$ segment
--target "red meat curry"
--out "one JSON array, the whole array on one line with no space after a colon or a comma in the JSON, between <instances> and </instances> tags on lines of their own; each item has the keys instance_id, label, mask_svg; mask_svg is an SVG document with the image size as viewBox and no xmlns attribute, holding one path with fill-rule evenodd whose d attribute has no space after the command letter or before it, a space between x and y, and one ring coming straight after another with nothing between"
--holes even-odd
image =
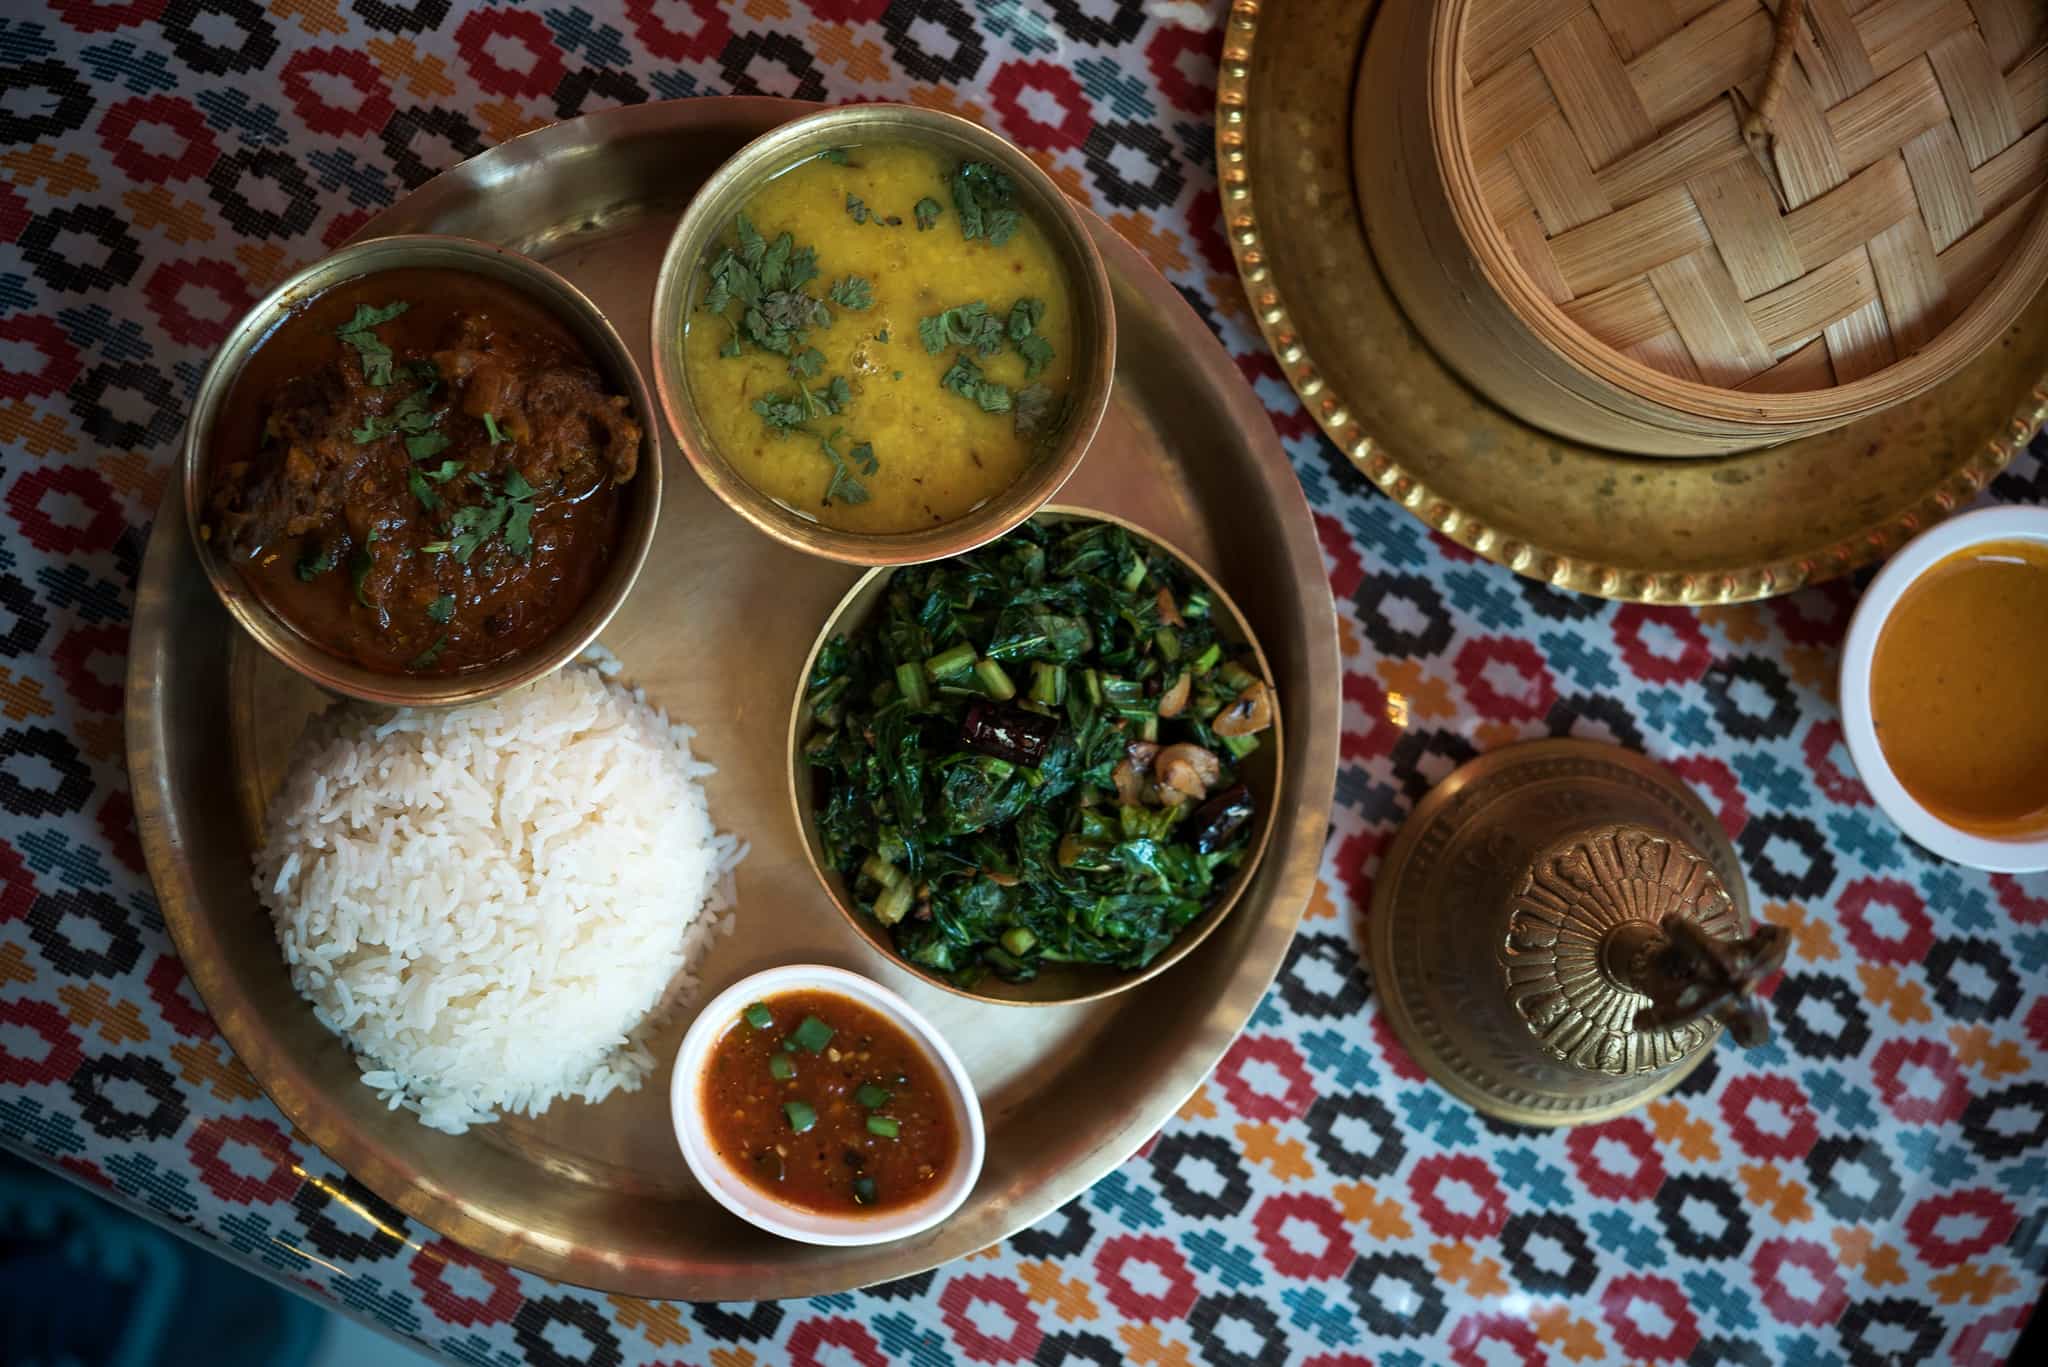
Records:
<instances>
[{"instance_id":1,"label":"red meat curry","mask_svg":"<svg viewBox=\"0 0 2048 1367\"><path fill-rule=\"evenodd\" d=\"M624 398L611 394L577 339L547 309L510 285L466 272L402 268L347 282L303 304L256 347L237 378L215 432L208 528L257 597L304 636L337 655L382 672L448 675L489 667L543 643L582 606L614 555L622 521L622 489L635 475L643 435Z\"/></svg>"}]
</instances>

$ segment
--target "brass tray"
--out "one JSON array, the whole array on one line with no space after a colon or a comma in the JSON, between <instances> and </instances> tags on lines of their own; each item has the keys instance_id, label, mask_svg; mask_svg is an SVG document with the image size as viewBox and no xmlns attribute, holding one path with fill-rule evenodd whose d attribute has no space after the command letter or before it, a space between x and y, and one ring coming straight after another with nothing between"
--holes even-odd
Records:
<instances>
[{"instance_id":1,"label":"brass tray","mask_svg":"<svg viewBox=\"0 0 2048 1367\"><path fill-rule=\"evenodd\" d=\"M1219 72L1217 140L1225 229L1263 335L1307 409L1353 465L1425 524L1493 561L1563 587L1614 599L1685 603L1735 602L1785 593L1879 560L1918 531L1968 503L2030 438L2048 412L2048 296L2038 298L2000 341L1935 392L1847 427L1759 452L1709 459L1631 458L1576 444L1529 426L1484 400L1431 352L1394 301L1371 253L1353 190L1353 92L1375 6L1350 0L1233 0Z\"/></svg>"},{"instance_id":2,"label":"brass tray","mask_svg":"<svg viewBox=\"0 0 2048 1367\"><path fill-rule=\"evenodd\" d=\"M1338 754L1339 704L1334 614L1308 507L1260 405L1194 313L1129 244L1090 218L1112 276L1122 344L1113 402L1090 455L1060 500L1125 515L1194 553L1228 586L1266 645L1288 717L1286 779L1268 852L1247 897L1204 944L1160 978L1102 1002L1025 1010L979 1004L923 983L870 950L823 895L809 871L787 802L787 700L816 629L859 572L779 547L714 500L664 433L667 479L659 535L636 589L602 638L654 700L699 729L697 754L721 767L707 788L716 823L753 842L738 876L739 926L702 963L703 999L738 977L780 962L817 961L863 971L913 1001L963 1054L980 1091L990 1133L986 1170L966 1207L926 1235L870 1248L816 1248L780 1241L727 1215L691 1182L669 1128L665 1071L596 1107L561 1101L539 1120L507 1119L452 1138L383 1108L346 1053L293 991L267 919L250 889L250 852L291 740L325 700L237 632L209 589L173 503L157 519L137 597L127 704L129 758L140 831L164 916L197 987L233 1047L283 1112L314 1143L397 1208L477 1251L556 1279L637 1296L717 1301L810 1296L909 1275L989 1245L1045 1216L1129 1157L1191 1093L1242 1027L1280 966L1318 865ZM514 139L445 173L366 225L364 234L441 230L497 241L545 259L596 299L645 362L653 270L683 205L708 172L749 138L814 106L779 99L721 98L645 105L579 118ZM655 1047L673 1056L687 1010Z\"/></svg>"}]
</instances>

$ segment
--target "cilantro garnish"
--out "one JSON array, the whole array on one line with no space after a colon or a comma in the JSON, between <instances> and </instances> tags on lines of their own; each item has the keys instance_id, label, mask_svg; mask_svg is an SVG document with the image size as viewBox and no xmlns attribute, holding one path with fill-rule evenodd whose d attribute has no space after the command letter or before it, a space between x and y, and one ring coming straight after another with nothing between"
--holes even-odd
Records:
<instances>
[{"instance_id":1,"label":"cilantro garnish","mask_svg":"<svg viewBox=\"0 0 2048 1367\"><path fill-rule=\"evenodd\" d=\"M447 449L451 442L445 434L438 432L428 432L420 435L407 437L405 443L408 455L414 461L426 460Z\"/></svg>"},{"instance_id":2,"label":"cilantro garnish","mask_svg":"<svg viewBox=\"0 0 2048 1367\"><path fill-rule=\"evenodd\" d=\"M395 318L407 311L410 303L399 301L381 307L359 304L350 320L335 331L336 335L359 353L367 382L374 387L382 387L389 384L392 378L394 358L389 346L374 333L374 328Z\"/></svg>"},{"instance_id":3,"label":"cilantro garnish","mask_svg":"<svg viewBox=\"0 0 2048 1367\"><path fill-rule=\"evenodd\" d=\"M388 415L368 417L362 427L352 430L351 437L356 444L365 444L398 433L418 434L428 432L439 423L445 414L442 410L428 411L426 401L432 389L431 385L406 395Z\"/></svg>"},{"instance_id":4,"label":"cilantro garnish","mask_svg":"<svg viewBox=\"0 0 2048 1367\"><path fill-rule=\"evenodd\" d=\"M788 371L793 378L814 378L821 373L826 358L822 352L814 347L808 347L789 358Z\"/></svg>"},{"instance_id":5,"label":"cilantro garnish","mask_svg":"<svg viewBox=\"0 0 2048 1367\"><path fill-rule=\"evenodd\" d=\"M331 547L324 547L316 554L303 556L298 562L295 568L296 575L303 582L309 582L335 568L335 557Z\"/></svg>"},{"instance_id":6,"label":"cilantro garnish","mask_svg":"<svg viewBox=\"0 0 2048 1367\"><path fill-rule=\"evenodd\" d=\"M533 513L533 488L516 469L507 471L495 490L486 474L471 474L471 480L483 493L479 501L458 510L449 523L449 540L429 543L421 548L427 552L449 551L464 565L490 539L501 534L509 550L524 557L531 549L530 523Z\"/></svg>"},{"instance_id":7,"label":"cilantro garnish","mask_svg":"<svg viewBox=\"0 0 2048 1367\"><path fill-rule=\"evenodd\" d=\"M928 230L934 226L943 213L943 208L937 201L929 197L919 199L914 207L913 212L918 231Z\"/></svg>"},{"instance_id":8,"label":"cilantro garnish","mask_svg":"<svg viewBox=\"0 0 2048 1367\"><path fill-rule=\"evenodd\" d=\"M879 343L886 344L890 342L890 332L888 328L884 326L876 335L876 339Z\"/></svg>"},{"instance_id":9,"label":"cilantro garnish","mask_svg":"<svg viewBox=\"0 0 2048 1367\"><path fill-rule=\"evenodd\" d=\"M374 607L364 595L364 587L374 562L368 547L379 539L378 530L373 527L368 532L363 546L358 548L352 557L351 570L352 585L355 598L364 607Z\"/></svg>"},{"instance_id":10,"label":"cilantro garnish","mask_svg":"<svg viewBox=\"0 0 2048 1367\"><path fill-rule=\"evenodd\" d=\"M836 499L842 503L859 504L868 501L870 493L853 471L856 466L862 474L872 475L879 470L879 460L874 456L871 443L855 444L842 454L834 444L843 434L843 429L834 429L830 436L818 438L822 451L833 464L834 472L825 492L824 501L828 505Z\"/></svg>"},{"instance_id":11,"label":"cilantro garnish","mask_svg":"<svg viewBox=\"0 0 2048 1367\"><path fill-rule=\"evenodd\" d=\"M1008 176L994 166L983 162L967 162L957 167L950 181L951 196L964 239L985 238L992 246L1003 247L1019 226L1020 216L1012 205L1014 187Z\"/></svg>"},{"instance_id":12,"label":"cilantro garnish","mask_svg":"<svg viewBox=\"0 0 2048 1367\"><path fill-rule=\"evenodd\" d=\"M509 440L499 427L493 414L485 413L482 418L490 443L494 445L507 443Z\"/></svg>"},{"instance_id":13,"label":"cilantro garnish","mask_svg":"<svg viewBox=\"0 0 2048 1367\"><path fill-rule=\"evenodd\" d=\"M1023 298L1014 303L1008 318L1007 332L1012 344L1026 363L1026 380L1035 379L1053 357L1054 351L1050 343L1035 330L1044 315L1046 307L1044 301L1036 298Z\"/></svg>"},{"instance_id":14,"label":"cilantro garnish","mask_svg":"<svg viewBox=\"0 0 2048 1367\"><path fill-rule=\"evenodd\" d=\"M986 378L978 364L963 350L956 356L953 364L941 378L941 386L975 402L986 412L1008 412L1012 406L1011 394L1007 387Z\"/></svg>"},{"instance_id":15,"label":"cilantro garnish","mask_svg":"<svg viewBox=\"0 0 2048 1367\"><path fill-rule=\"evenodd\" d=\"M445 625L451 620L456 604L455 594L443 593L426 608L426 616L436 624Z\"/></svg>"},{"instance_id":16,"label":"cilantro garnish","mask_svg":"<svg viewBox=\"0 0 2048 1367\"><path fill-rule=\"evenodd\" d=\"M869 224L880 227L892 227L901 226L902 220L899 215L890 215L885 218L880 212L869 208L861 198L849 192L846 196L845 207L847 212L856 224Z\"/></svg>"},{"instance_id":17,"label":"cilantro garnish","mask_svg":"<svg viewBox=\"0 0 2048 1367\"><path fill-rule=\"evenodd\" d=\"M409 672L431 667L438 659L449 639L448 633L444 632L427 648L407 663L405 667Z\"/></svg>"},{"instance_id":18,"label":"cilantro garnish","mask_svg":"<svg viewBox=\"0 0 2048 1367\"><path fill-rule=\"evenodd\" d=\"M804 328L829 326L832 316L827 306L803 288L818 275L814 249L796 247L791 235L785 232L770 243L744 215L737 215L735 229L737 246L723 250L706 269L710 281L701 306L707 311L725 316L733 334L719 350L728 357L742 354L745 341L785 357L804 343ZM726 313L735 300L742 306L737 320Z\"/></svg>"},{"instance_id":19,"label":"cilantro garnish","mask_svg":"<svg viewBox=\"0 0 2048 1367\"><path fill-rule=\"evenodd\" d=\"M978 300L920 319L919 336L928 354L936 354L948 346L973 347L981 356L992 356L1001 349L1005 328L1001 320L991 314L984 302Z\"/></svg>"},{"instance_id":20,"label":"cilantro garnish","mask_svg":"<svg viewBox=\"0 0 2048 1367\"><path fill-rule=\"evenodd\" d=\"M441 500L418 467L414 466L408 469L407 477L409 489L424 510L430 513L438 510Z\"/></svg>"},{"instance_id":21,"label":"cilantro garnish","mask_svg":"<svg viewBox=\"0 0 2048 1367\"><path fill-rule=\"evenodd\" d=\"M836 416L851 402L851 386L844 376L834 376L820 393L801 381L795 394L771 393L754 401L753 408L775 435L783 437L817 416Z\"/></svg>"},{"instance_id":22,"label":"cilantro garnish","mask_svg":"<svg viewBox=\"0 0 2048 1367\"><path fill-rule=\"evenodd\" d=\"M833 302L851 311L864 311L873 306L871 284L865 277L850 274L837 282L830 289L829 296Z\"/></svg>"}]
</instances>

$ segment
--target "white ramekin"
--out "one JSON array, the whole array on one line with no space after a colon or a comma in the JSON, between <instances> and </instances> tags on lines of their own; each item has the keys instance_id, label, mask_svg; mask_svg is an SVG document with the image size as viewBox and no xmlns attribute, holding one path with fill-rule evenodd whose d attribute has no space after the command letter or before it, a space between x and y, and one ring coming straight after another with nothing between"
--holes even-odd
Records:
<instances>
[{"instance_id":1,"label":"white ramekin","mask_svg":"<svg viewBox=\"0 0 2048 1367\"><path fill-rule=\"evenodd\" d=\"M1879 808L1910 838L1937 855L1964 865L1995 872L2030 872L2048 870L2048 836L2003 838L1974 834L1940 819L1912 796L1894 774L1879 744L1870 703L1871 669L1879 636L1905 592L1933 565L1962 550L1992 542L2013 541L2048 542L2048 508L2010 506L1984 509L1953 518L1920 535L1892 558L1872 582L1855 611L1844 645L1839 677L1839 694L1846 744L1858 774Z\"/></svg>"},{"instance_id":2,"label":"white ramekin","mask_svg":"<svg viewBox=\"0 0 2048 1367\"><path fill-rule=\"evenodd\" d=\"M765 970L735 983L704 1006L682 1041L672 1075L670 1093L672 1120L685 1163L713 1198L734 1214L778 1236L810 1244L844 1246L882 1243L918 1234L945 1219L963 1203L978 1179L985 1159L986 1136L977 1096L962 1060L931 1024L897 994L860 975L825 965L797 964ZM962 1151L943 1185L913 1205L875 1213L820 1214L777 1200L752 1186L713 1151L701 1119L701 1083L713 1047L748 1004L782 993L819 989L846 996L890 1019L922 1048L947 1082Z\"/></svg>"}]
</instances>

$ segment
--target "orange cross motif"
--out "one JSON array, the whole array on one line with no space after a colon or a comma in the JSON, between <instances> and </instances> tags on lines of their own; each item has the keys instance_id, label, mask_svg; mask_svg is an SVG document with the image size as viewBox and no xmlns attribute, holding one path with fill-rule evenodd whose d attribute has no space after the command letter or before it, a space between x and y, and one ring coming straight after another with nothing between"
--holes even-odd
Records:
<instances>
[{"instance_id":1,"label":"orange cross motif","mask_svg":"<svg viewBox=\"0 0 2048 1367\"><path fill-rule=\"evenodd\" d=\"M1831 927L1825 919L1812 917L1806 907L1797 903L1766 903L1763 909L1764 919L1788 929L1793 938L1797 956L1802 959L1835 960L1839 955Z\"/></svg>"},{"instance_id":2,"label":"orange cross motif","mask_svg":"<svg viewBox=\"0 0 2048 1367\"><path fill-rule=\"evenodd\" d=\"M166 187L160 186L131 190L123 194L123 202L128 208L136 226L145 230L162 229L168 239L179 245L194 241L212 241L216 230L208 220L204 206L192 200L180 200Z\"/></svg>"},{"instance_id":3,"label":"orange cross motif","mask_svg":"<svg viewBox=\"0 0 2048 1367\"><path fill-rule=\"evenodd\" d=\"M682 1321L679 1307L673 1302L654 1302L624 1295L612 1295L607 1298L616 1311L619 1323L626 1328L639 1328L649 1343L656 1347L689 1343L692 1335Z\"/></svg>"},{"instance_id":4,"label":"orange cross motif","mask_svg":"<svg viewBox=\"0 0 2048 1367\"><path fill-rule=\"evenodd\" d=\"M1652 1102L1647 1109L1658 1138L1664 1144L1674 1149L1686 1160L1711 1162L1719 1159L1720 1151L1710 1122L1694 1117L1685 1103L1674 1098Z\"/></svg>"},{"instance_id":5,"label":"orange cross motif","mask_svg":"<svg viewBox=\"0 0 2048 1367\"><path fill-rule=\"evenodd\" d=\"M68 434L67 424L55 414L36 415L32 407L23 399L13 399L0 406L0 441L21 446L31 454L40 457L51 453L70 454L77 449L76 441Z\"/></svg>"},{"instance_id":6,"label":"orange cross motif","mask_svg":"<svg viewBox=\"0 0 2048 1367\"><path fill-rule=\"evenodd\" d=\"M1965 1066L1976 1067L1991 1081L2025 1072L2029 1066L2027 1057L2014 1040L1994 1040L1988 1026L1952 1026L1949 1033L1958 1057Z\"/></svg>"},{"instance_id":7,"label":"orange cross motif","mask_svg":"<svg viewBox=\"0 0 2048 1367\"><path fill-rule=\"evenodd\" d=\"M270 7L271 13L280 20L298 19L301 30L310 35L346 33L347 23L338 14L338 0L271 0Z\"/></svg>"},{"instance_id":8,"label":"orange cross motif","mask_svg":"<svg viewBox=\"0 0 2048 1367\"><path fill-rule=\"evenodd\" d=\"M1452 718L1458 714L1458 704L1446 680L1426 674L1424 665L1419 660L1381 660L1377 673L1383 688L1390 697L1398 693L1405 699L1410 721Z\"/></svg>"},{"instance_id":9,"label":"orange cross motif","mask_svg":"<svg viewBox=\"0 0 2048 1367\"><path fill-rule=\"evenodd\" d=\"M858 40L851 26L819 22L812 25L808 31L820 62L842 67L850 80L864 84L888 80L890 67L879 45L871 40Z\"/></svg>"},{"instance_id":10,"label":"orange cross motif","mask_svg":"<svg viewBox=\"0 0 2048 1367\"><path fill-rule=\"evenodd\" d=\"M1744 644L1765 639L1769 633L1761 610L1756 604L1708 606L1698 609L1698 615L1705 626L1718 628L1731 644Z\"/></svg>"},{"instance_id":11,"label":"orange cross motif","mask_svg":"<svg viewBox=\"0 0 2048 1367\"><path fill-rule=\"evenodd\" d=\"M745 14L758 21L783 20L789 17L790 11L784 0L749 0L745 6Z\"/></svg>"},{"instance_id":12,"label":"orange cross motif","mask_svg":"<svg viewBox=\"0 0 2048 1367\"><path fill-rule=\"evenodd\" d=\"M1879 1287L1902 1284L1907 1280L1907 1274L1901 1265L1897 1249L1890 1246L1875 1246L1875 1235L1866 1228L1838 1229L1832 1232L1841 1264L1853 1270L1860 1270L1867 1283Z\"/></svg>"},{"instance_id":13,"label":"orange cross motif","mask_svg":"<svg viewBox=\"0 0 2048 1367\"><path fill-rule=\"evenodd\" d=\"M77 152L66 153L60 159L55 148L45 143L23 150L10 152L0 157L0 168L6 169L17 184L30 187L39 181L46 181L51 197L66 198L75 192L96 190L101 182L91 173L86 158Z\"/></svg>"},{"instance_id":14,"label":"orange cross motif","mask_svg":"<svg viewBox=\"0 0 2048 1367\"><path fill-rule=\"evenodd\" d=\"M15 721L24 721L31 717L46 717L53 714L55 708L44 695L40 681L30 677L24 677L17 681L7 668L0 666L0 713Z\"/></svg>"},{"instance_id":15,"label":"orange cross motif","mask_svg":"<svg viewBox=\"0 0 2048 1367\"><path fill-rule=\"evenodd\" d=\"M137 1005L131 1001L112 1002L105 986L95 984L88 986L68 985L59 989L57 994L72 1022L83 1032L97 1026L102 1039L111 1044L146 1041L150 1032L143 1022Z\"/></svg>"},{"instance_id":16,"label":"orange cross motif","mask_svg":"<svg viewBox=\"0 0 2048 1367\"><path fill-rule=\"evenodd\" d=\"M1315 1169L1306 1156L1306 1148L1300 1140L1281 1137L1276 1127L1270 1124L1246 1122L1236 1126L1236 1133L1246 1157L1252 1161L1265 1164L1282 1181L1314 1177Z\"/></svg>"},{"instance_id":17,"label":"orange cross motif","mask_svg":"<svg viewBox=\"0 0 2048 1367\"><path fill-rule=\"evenodd\" d=\"M0 983L16 982L21 983L34 982L37 973L26 965L25 951L20 944L8 944L0 947Z\"/></svg>"},{"instance_id":18,"label":"orange cross motif","mask_svg":"<svg viewBox=\"0 0 2048 1367\"><path fill-rule=\"evenodd\" d=\"M1404 1207L1394 1198L1380 1199L1372 1186L1362 1183L1340 1183L1333 1187L1332 1194L1347 1220L1365 1225L1370 1236L1375 1240L1404 1239L1412 1236L1412 1228L1406 1219Z\"/></svg>"},{"instance_id":19,"label":"orange cross motif","mask_svg":"<svg viewBox=\"0 0 2048 1367\"><path fill-rule=\"evenodd\" d=\"M914 104L947 112L978 122L986 122L986 111L972 101L963 99L954 89L944 86L914 86L908 93L908 100Z\"/></svg>"},{"instance_id":20,"label":"orange cross motif","mask_svg":"<svg viewBox=\"0 0 2048 1367\"><path fill-rule=\"evenodd\" d=\"M1767 1209L1780 1224L1803 1222L1812 1217L1812 1208L1807 1199L1807 1189L1802 1183L1782 1177L1777 1166L1768 1162L1742 1166L1740 1170L1751 1204Z\"/></svg>"},{"instance_id":21,"label":"orange cross motif","mask_svg":"<svg viewBox=\"0 0 2048 1367\"><path fill-rule=\"evenodd\" d=\"M73 730L86 753L96 761L111 761L125 752L124 720L118 716L83 719L76 723Z\"/></svg>"},{"instance_id":22,"label":"orange cross motif","mask_svg":"<svg viewBox=\"0 0 2048 1367\"><path fill-rule=\"evenodd\" d=\"M1081 1278L1063 1279L1058 1264L1050 1260L1019 1263L1018 1271L1027 1288L1029 1299L1037 1303L1050 1303L1064 1322L1098 1318L1099 1312L1090 1295L1087 1283Z\"/></svg>"},{"instance_id":23,"label":"orange cross motif","mask_svg":"<svg viewBox=\"0 0 2048 1367\"><path fill-rule=\"evenodd\" d=\"M1092 193L1088 183L1076 169L1059 164L1052 154L1038 150L1026 149L1026 153L1068 196L1085 205L1093 205Z\"/></svg>"},{"instance_id":24,"label":"orange cross motif","mask_svg":"<svg viewBox=\"0 0 2048 1367\"><path fill-rule=\"evenodd\" d=\"M1478 1257L1471 1245L1462 1243L1440 1243L1431 1246L1430 1253L1436 1263L1441 1279L1449 1282L1466 1284L1473 1297L1484 1298L1505 1295L1511 1288L1500 1274L1501 1264L1495 1259Z\"/></svg>"},{"instance_id":25,"label":"orange cross motif","mask_svg":"<svg viewBox=\"0 0 2048 1367\"><path fill-rule=\"evenodd\" d=\"M1158 1327L1149 1324L1138 1326L1121 1326L1118 1332L1124 1342L1129 1360L1139 1364L1152 1364L1158 1367L1190 1367L1189 1348L1179 1341L1166 1340Z\"/></svg>"},{"instance_id":26,"label":"orange cross motif","mask_svg":"<svg viewBox=\"0 0 2048 1367\"><path fill-rule=\"evenodd\" d=\"M1894 1020L1902 1023L1927 1021L1932 1018L1921 985L1908 979L1903 979L1895 965L1859 964L1857 974L1863 985L1866 997L1875 1004L1885 1006Z\"/></svg>"},{"instance_id":27,"label":"orange cross motif","mask_svg":"<svg viewBox=\"0 0 2048 1367\"><path fill-rule=\"evenodd\" d=\"M173 1045L169 1051L172 1061L178 1065L181 1077L195 1087L207 1086L218 1100L231 1102L254 1100L260 1093L257 1085L242 1063L230 1053L223 1061L219 1046L210 1042L181 1042ZM295 1133L295 1138L305 1143L304 1137Z\"/></svg>"},{"instance_id":28,"label":"orange cross motif","mask_svg":"<svg viewBox=\"0 0 2048 1367\"><path fill-rule=\"evenodd\" d=\"M1189 263L1177 234L1156 227L1149 216L1140 211L1111 215L1108 221L1125 239L1140 249L1154 266L1162 272L1176 272L1187 270Z\"/></svg>"},{"instance_id":29,"label":"orange cross motif","mask_svg":"<svg viewBox=\"0 0 2048 1367\"><path fill-rule=\"evenodd\" d=\"M456 85L448 78L446 62L435 56L421 57L413 43L405 39L372 39L365 44L365 49L383 73L395 83L403 81L411 94L423 99L450 96L456 94Z\"/></svg>"},{"instance_id":30,"label":"orange cross motif","mask_svg":"<svg viewBox=\"0 0 2048 1367\"><path fill-rule=\"evenodd\" d=\"M485 132L493 142L502 142L547 124L550 120L532 114L516 101L507 99L481 102L477 107L477 114Z\"/></svg>"},{"instance_id":31,"label":"orange cross motif","mask_svg":"<svg viewBox=\"0 0 2048 1367\"><path fill-rule=\"evenodd\" d=\"M757 1360L754 1354L747 1349L735 1347L730 1348L720 1347L711 1349L708 1355L713 1367L755 1367Z\"/></svg>"},{"instance_id":32,"label":"orange cross motif","mask_svg":"<svg viewBox=\"0 0 2048 1367\"><path fill-rule=\"evenodd\" d=\"M1937 1292L1944 1303L1965 1301L1972 1305L1982 1305L1997 1297L2018 1289L2019 1283L2005 1266L1997 1264L1968 1263L1930 1279L1928 1285Z\"/></svg>"},{"instance_id":33,"label":"orange cross motif","mask_svg":"<svg viewBox=\"0 0 2048 1367\"><path fill-rule=\"evenodd\" d=\"M1598 1336L1597 1328L1591 1321L1573 1318L1566 1307L1558 1305L1532 1313L1531 1321L1541 1342L1558 1345L1565 1356L1573 1361L1604 1358L1607 1351Z\"/></svg>"},{"instance_id":34,"label":"orange cross motif","mask_svg":"<svg viewBox=\"0 0 2048 1367\"><path fill-rule=\"evenodd\" d=\"M282 249L273 245L261 245L245 242L235 248L235 255L249 276L251 284L263 291L271 288L304 263L288 258Z\"/></svg>"},{"instance_id":35,"label":"orange cross motif","mask_svg":"<svg viewBox=\"0 0 2048 1367\"><path fill-rule=\"evenodd\" d=\"M140 452L117 452L106 456L97 462L97 469L119 493L135 497L145 508L157 508L167 487L171 466L154 462Z\"/></svg>"}]
</instances>

